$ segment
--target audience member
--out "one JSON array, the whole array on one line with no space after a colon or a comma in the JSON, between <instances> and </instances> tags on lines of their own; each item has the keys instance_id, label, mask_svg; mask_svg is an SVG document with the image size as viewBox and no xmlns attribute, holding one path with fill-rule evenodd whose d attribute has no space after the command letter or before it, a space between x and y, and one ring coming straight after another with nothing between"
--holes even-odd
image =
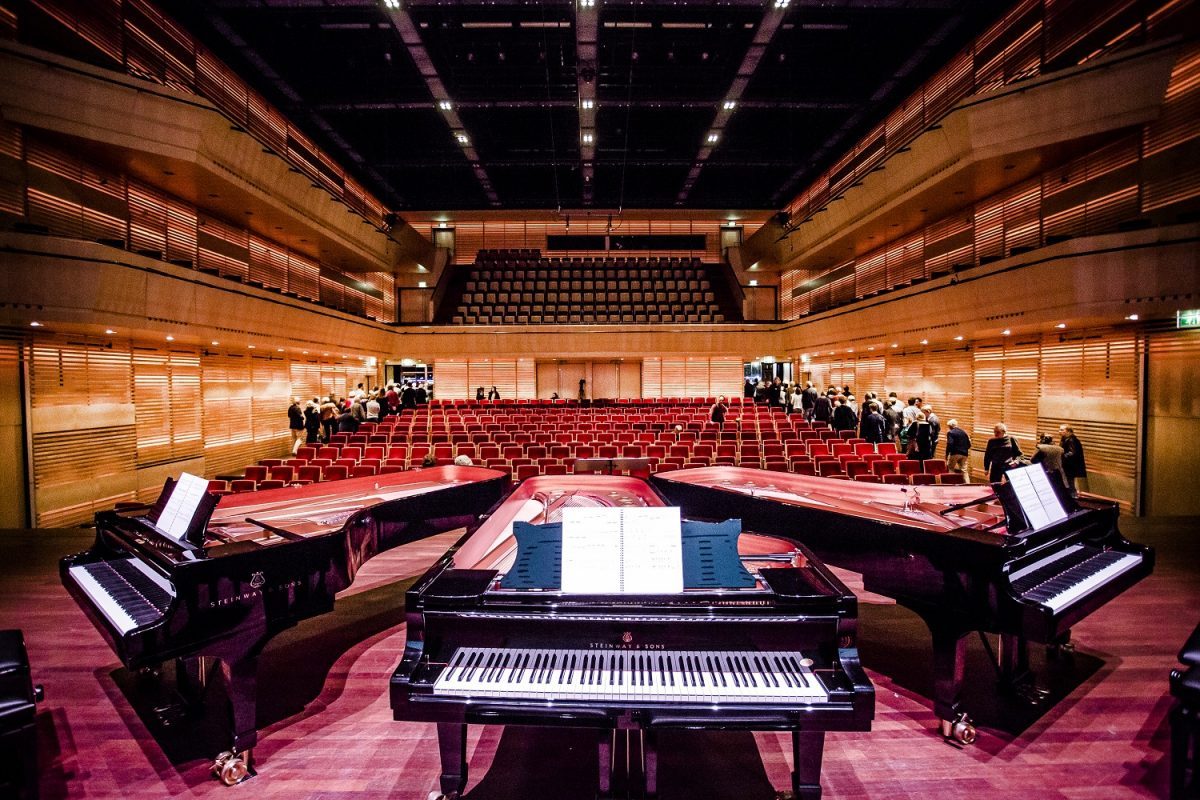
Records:
<instances>
[{"instance_id":1,"label":"audience member","mask_svg":"<svg viewBox=\"0 0 1200 800\"><path fill-rule=\"evenodd\" d=\"M361 403L350 403L348 407L344 408L337 418L337 432L352 434L358 430L360 420L355 415L351 409L362 408Z\"/></svg>"},{"instance_id":2,"label":"audience member","mask_svg":"<svg viewBox=\"0 0 1200 800\"><path fill-rule=\"evenodd\" d=\"M409 409L416 409L416 398L415 387L410 383L405 382L400 394L402 408Z\"/></svg>"},{"instance_id":3,"label":"audience member","mask_svg":"<svg viewBox=\"0 0 1200 800\"><path fill-rule=\"evenodd\" d=\"M946 453L947 469L951 472L956 472L963 474L965 478L969 480L969 472L967 461L971 446L971 441L967 432L959 427L957 420L952 418L948 422L948 429L946 445Z\"/></svg>"},{"instance_id":4,"label":"audience member","mask_svg":"<svg viewBox=\"0 0 1200 800\"><path fill-rule=\"evenodd\" d=\"M719 428L723 428L724 423L728 409L725 396L719 396L714 404L710 408L710 421L717 425Z\"/></svg>"},{"instance_id":5,"label":"audience member","mask_svg":"<svg viewBox=\"0 0 1200 800\"><path fill-rule=\"evenodd\" d=\"M805 416L805 409L804 405L806 396L798 383L793 388L792 394L789 399L789 410L791 414Z\"/></svg>"},{"instance_id":6,"label":"audience member","mask_svg":"<svg viewBox=\"0 0 1200 800\"><path fill-rule=\"evenodd\" d=\"M494 384L490 389L487 394L487 400L500 400L500 394L496 386Z\"/></svg>"},{"instance_id":7,"label":"audience member","mask_svg":"<svg viewBox=\"0 0 1200 800\"><path fill-rule=\"evenodd\" d=\"M937 447L940 436L941 427L940 422L931 405L927 404L923 404L921 410L926 420L929 424L931 428L931 436L933 452L936 452Z\"/></svg>"},{"instance_id":8,"label":"audience member","mask_svg":"<svg viewBox=\"0 0 1200 800\"><path fill-rule=\"evenodd\" d=\"M1062 482L1064 486L1069 489L1070 485L1065 476L1063 470L1064 450L1061 446L1054 444L1053 437L1048 434L1041 434L1039 438L1036 450L1030 460L1031 464L1042 464L1044 469L1049 473L1056 475L1058 480Z\"/></svg>"},{"instance_id":9,"label":"audience member","mask_svg":"<svg viewBox=\"0 0 1200 800\"><path fill-rule=\"evenodd\" d=\"M581 403L587 399L586 386L586 379L582 378L579 381L578 398Z\"/></svg>"},{"instance_id":10,"label":"audience member","mask_svg":"<svg viewBox=\"0 0 1200 800\"><path fill-rule=\"evenodd\" d=\"M400 402L400 397L395 384L388 384L385 396L385 401L382 405L381 411L388 415L398 415L401 409Z\"/></svg>"},{"instance_id":11,"label":"audience member","mask_svg":"<svg viewBox=\"0 0 1200 800\"><path fill-rule=\"evenodd\" d=\"M486 396L484 387L478 386L476 392L475 399L478 401L484 401Z\"/></svg>"},{"instance_id":12,"label":"audience member","mask_svg":"<svg viewBox=\"0 0 1200 800\"><path fill-rule=\"evenodd\" d=\"M1077 494L1078 489L1076 480L1082 478L1086 479L1087 473L1082 443L1074 433L1072 426L1064 424L1059 427L1060 445L1063 450L1063 470L1068 487L1073 495Z\"/></svg>"},{"instance_id":13,"label":"audience member","mask_svg":"<svg viewBox=\"0 0 1200 800\"><path fill-rule=\"evenodd\" d=\"M380 418L380 404L374 395L369 395L365 404L366 410L366 421L371 422L378 422Z\"/></svg>"},{"instance_id":14,"label":"audience member","mask_svg":"<svg viewBox=\"0 0 1200 800\"><path fill-rule=\"evenodd\" d=\"M918 411L906 430L906 440L907 446L905 451L909 458L923 461L933 457L932 430L931 426L925 418L923 413Z\"/></svg>"},{"instance_id":15,"label":"audience member","mask_svg":"<svg viewBox=\"0 0 1200 800\"><path fill-rule=\"evenodd\" d=\"M331 394L321 403L320 410L320 417L323 430L323 440L328 444L337 426L338 409Z\"/></svg>"},{"instance_id":16,"label":"audience member","mask_svg":"<svg viewBox=\"0 0 1200 800\"><path fill-rule=\"evenodd\" d=\"M321 424L320 403L319 398L314 398L307 402L304 411L304 415L305 431L306 435L305 440L305 444L315 444L319 442Z\"/></svg>"},{"instance_id":17,"label":"audience member","mask_svg":"<svg viewBox=\"0 0 1200 800\"><path fill-rule=\"evenodd\" d=\"M427 404L430 398L430 396L428 391L423 383L418 383L415 390L415 401L418 406Z\"/></svg>"},{"instance_id":18,"label":"audience member","mask_svg":"<svg viewBox=\"0 0 1200 800\"><path fill-rule=\"evenodd\" d=\"M459 454L454 460L454 465L461 466L473 466L473 461L467 454Z\"/></svg>"},{"instance_id":19,"label":"audience member","mask_svg":"<svg viewBox=\"0 0 1200 800\"><path fill-rule=\"evenodd\" d=\"M848 404L845 397L838 395L834 400L834 406L831 421L831 426L834 430L841 431L854 431L857 427L857 417L855 413Z\"/></svg>"},{"instance_id":20,"label":"audience member","mask_svg":"<svg viewBox=\"0 0 1200 800\"><path fill-rule=\"evenodd\" d=\"M900 403L894 392L889 395L888 401L884 406L882 412L888 424L887 436L888 440L894 442L898 441L901 426L903 417L902 416L903 407Z\"/></svg>"},{"instance_id":21,"label":"audience member","mask_svg":"<svg viewBox=\"0 0 1200 800\"><path fill-rule=\"evenodd\" d=\"M289 422L289 429L292 439L291 451L293 455L297 452L300 446L304 443L305 433L305 420L303 411L300 405L300 399L294 396L287 411Z\"/></svg>"},{"instance_id":22,"label":"audience member","mask_svg":"<svg viewBox=\"0 0 1200 800\"><path fill-rule=\"evenodd\" d=\"M996 483L1002 480L1011 460L1020 459L1023 455L1014 437L1007 434L1007 427L1002 423L997 423L994 428L994 436L987 442L984 454L983 465L988 474L990 482Z\"/></svg>"},{"instance_id":23,"label":"audience member","mask_svg":"<svg viewBox=\"0 0 1200 800\"><path fill-rule=\"evenodd\" d=\"M814 408L818 393L811 381L808 381L802 394L802 407L805 418L811 421L813 417Z\"/></svg>"},{"instance_id":24,"label":"audience member","mask_svg":"<svg viewBox=\"0 0 1200 800\"><path fill-rule=\"evenodd\" d=\"M813 420L827 424L831 421L833 412L832 400L829 394L822 394L817 397L814 403L813 414Z\"/></svg>"},{"instance_id":25,"label":"audience member","mask_svg":"<svg viewBox=\"0 0 1200 800\"><path fill-rule=\"evenodd\" d=\"M862 425L860 429L861 436L868 442L878 444L890 440L887 434L888 423L881 413L879 403L874 401L869 404L867 413L863 414Z\"/></svg>"},{"instance_id":26,"label":"audience member","mask_svg":"<svg viewBox=\"0 0 1200 800\"><path fill-rule=\"evenodd\" d=\"M432 452L428 452L424 457L422 461L421 468L430 468L436 466L436 460Z\"/></svg>"}]
</instances>

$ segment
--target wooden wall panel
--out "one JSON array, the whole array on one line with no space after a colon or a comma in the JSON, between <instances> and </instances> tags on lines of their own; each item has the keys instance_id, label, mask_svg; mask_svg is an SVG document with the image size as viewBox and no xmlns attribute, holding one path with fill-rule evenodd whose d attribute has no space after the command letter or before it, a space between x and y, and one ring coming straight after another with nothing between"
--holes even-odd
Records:
<instances>
[{"instance_id":1,"label":"wooden wall panel","mask_svg":"<svg viewBox=\"0 0 1200 800\"><path fill-rule=\"evenodd\" d=\"M10 338L0 338L0 406L6 410L0 418L0 527L6 529L27 527L28 497L26 483L25 445L25 403L22 395L23 367L20 342Z\"/></svg>"},{"instance_id":2,"label":"wooden wall panel","mask_svg":"<svg viewBox=\"0 0 1200 800\"><path fill-rule=\"evenodd\" d=\"M1150 336L1148 346L1145 410L1147 422L1145 439L1146 461L1145 490L1145 512L1154 515L1200 515L1200 492L1196 492L1196 443L1200 441L1200 394L1195 390L1200 383L1200 331L1173 331Z\"/></svg>"}]
</instances>

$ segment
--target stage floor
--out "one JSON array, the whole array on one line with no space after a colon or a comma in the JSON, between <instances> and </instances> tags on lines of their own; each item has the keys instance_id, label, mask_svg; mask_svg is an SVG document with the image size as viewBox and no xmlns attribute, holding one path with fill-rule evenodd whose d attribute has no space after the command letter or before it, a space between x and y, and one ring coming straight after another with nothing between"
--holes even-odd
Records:
<instances>
[{"instance_id":1,"label":"stage floor","mask_svg":"<svg viewBox=\"0 0 1200 800\"><path fill-rule=\"evenodd\" d=\"M423 800L436 785L440 765L433 725L392 721L387 683L406 641L402 590L458 537L453 532L389 552L369 562L332 614L307 621L272 641L261 660L259 775L244 785L227 789L209 778L212 729L161 730L147 711L134 709L128 697L142 693L58 581L57 559L91 545L92 531L0 531L0 628L23 628L36 681L46 688L38 714L43 798L245 797L332 800L337 798ZM1156 573L1076 627L1074 661L1046 663L1040 647L1032 655L1057 703L1033 712L997 699L995 677L979 639L972 639L967 703L981 725L978 743L959 750L936 736L929 698L929 634L913 614L878 596L863 593L855 574L839 573L860 595L860 652L878 693L873 732L827 735L822 782L826 798L1077 798L1164 797L1168 771L1167 678L1183 641L1200 619L1200 520L1122 519L1123 534L1159 548ZM470 800L589 799L596 792L594 734L573 731L475 726L470 735ZM789 786L790 739L776 734L669 732L659 736L661 798L767 798Z\"/></svg>"}]
</instances>

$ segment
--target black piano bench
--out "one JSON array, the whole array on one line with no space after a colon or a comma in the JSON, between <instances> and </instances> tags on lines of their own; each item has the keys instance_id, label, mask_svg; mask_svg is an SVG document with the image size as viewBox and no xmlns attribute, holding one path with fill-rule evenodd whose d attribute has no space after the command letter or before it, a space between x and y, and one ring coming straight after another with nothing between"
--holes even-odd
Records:
<instances>
[{"instance_id":1,"label":"black piano bench","mask_svg":"<svg viewBox=\"0 0 1200 800\"><path fill-rule=\"evenodd\" d=\"M1183 800L1187 798L1200 798L1200 626L1196 627L1180 652L1179 659L1184 666L1171 672L1170 685L1175 702L1170 714L1171 737L1170 792L1171 800Z\"/></svg>"},{"instance_id":2,"label":"black piano bench","mask_svg":"<svg viewBox=\"0 0 1200 800\"><path fill-rule=\"evenodd\" d=\"M42 686L33 686L23 634L20 630L0 630L0 796L34 799L38 796L37 743L35 716L35 703L42 699Z\"/></svg>"}]
</instances>

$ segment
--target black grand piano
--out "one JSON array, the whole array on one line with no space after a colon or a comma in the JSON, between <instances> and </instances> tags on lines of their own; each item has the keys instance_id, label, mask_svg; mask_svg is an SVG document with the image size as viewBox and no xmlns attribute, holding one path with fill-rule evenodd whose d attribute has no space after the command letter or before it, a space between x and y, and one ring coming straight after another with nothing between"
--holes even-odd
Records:
<instances>
[{"instance_id":1,"label":"black grand piano","mask_svg":"<svg viewBox=\"0 0 1200 800\"><path fill-rule=\"evenodd\" d=\"M213 772L228 785L254 774L251 748L256 744L257 657L270 638L301 620L331 611L336 593L348 587L365 560L389 548L472 523L501 499L510 483L506 474L476 467L451 466L225 496L207 520L199 519L186 537L171 536L157 524L173 483L154 507L132 512L105 511L96 516L97 538L92 549L62 559L60 571L63 584L129 669L152 668L175 658L182 689L199 689L207 681L210 659L218 660L231 708L231 747L217 758Z\"/></svg>"},{"instance_id":2,"label":"black grand piano","mask_svg":"<svg viewBox=\"0 0 1200 800\"><path fill-rule=\"evenodd\" d=\"M396 720L436 721L442 768L440 791L445 798L457 798L466 786L466 728L469 723L579 727L597 730L600 793L618 790L653 795L657 789L655 733L666 728L694 728L791 731L794 757L793 790L797 797L817 799L825 730L869 730L874 711L874 691L857 660L855 596L791 537L744 534L736 519L711 526L682 522L684 591L670 594L579 594L562 592L561 522L566 507L665 506L663 499L641 480L617 476L574 475L526 479L488 519L467 535L410 588L406 602L407 638L404 656L391 680L391 703ZM613 764L633 765L623 775Z\"/></svg>"},{"instance_id":3,"label":"black grand piano","mask_svg":"<svg viewBox=\"0 0 1200 800\"><path fill-rule=\"evenodd\" d=\"M794 535L825 562L862 574L865 589L893 598L919 615L933 634L934 707L944 737L965 744L974 740L976 731L960 700L968 633L979 630L999 634L998 663L1004 684L1034 700L1039 693L1029 679L1027 642L1034 641L1055 648L1069 647L1070 627L1152 572L1154 551L1126 540L1117 529L1117 504L1097 498L1072 499L1057 480L1044 481L1054 496L1045 498L1048 508L1059 502L1058 519L1043 518L1040 511L1022 508L1011 483L956 486L892 486L731 467L709 467L656 474L651 481L661 493L690 516L701 518L741 517L748 530Z\"/></svg>"}]
</instances>

